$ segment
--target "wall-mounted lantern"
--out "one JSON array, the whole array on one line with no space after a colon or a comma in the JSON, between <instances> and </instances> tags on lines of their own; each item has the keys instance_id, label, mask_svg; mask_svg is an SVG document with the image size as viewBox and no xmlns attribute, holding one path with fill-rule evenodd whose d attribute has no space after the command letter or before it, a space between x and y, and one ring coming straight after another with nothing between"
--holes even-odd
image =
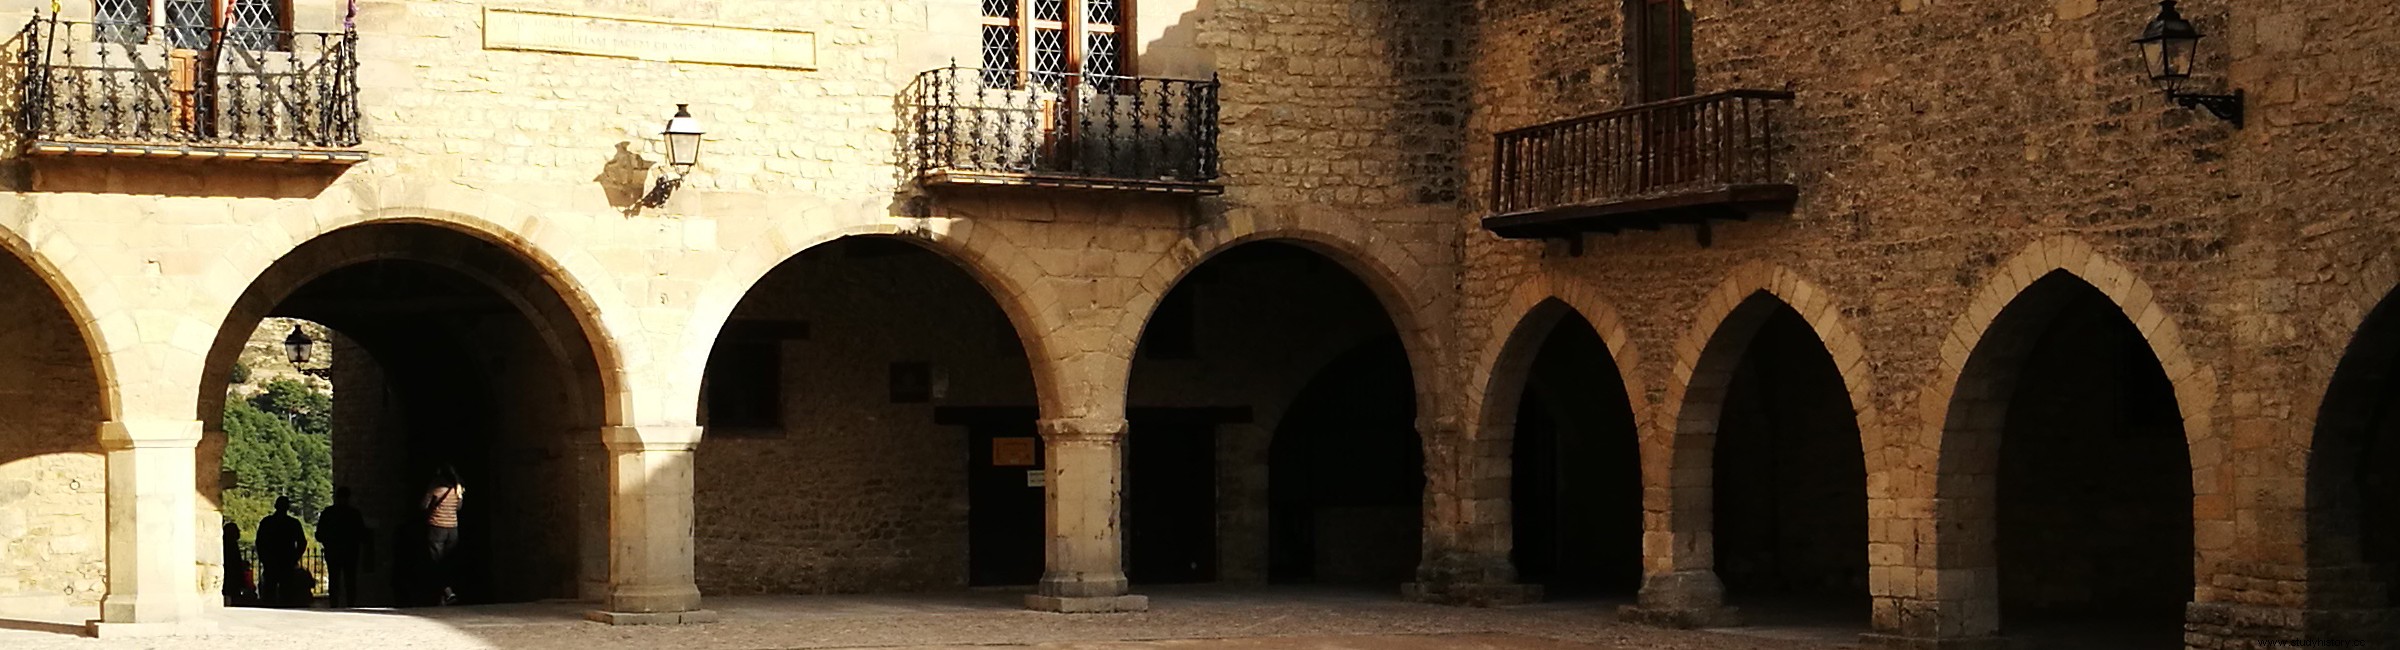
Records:
<instances>
[{"instance_id":1,"label":"wall-mounted lantern","mask_svg":"<svg viewBox=\"0 0 2400 650\"><path fill-rule=\"evenodd\" d=\"M2158 14L2134 43L2141 48L2148 76L2165 91L2168 98L2187 109L2201 108L2241 129L2244 122L2244 94L2238 90L2230 94L2203 94L2183 92L2183 84L2189 80L2197 57L2196 46L2203 35L2176 10L2176 0L2162 0Z\"/></svg>"},{"instance_id":2,"label":"wall-mounted lantern","mask_svg":"<svg viewBox=\"0 0 2400 650\"><path fill-rule=\"evenodd\" d=\"M668 163L676 172L672 178L662 176L642 202L642 206L654 208L663 206L699 160L701 142L705 132L697 119L690 114L687 104L678 104L677 111L667 124L662 134L667 146Z\"/></svg>"}]
</instances>

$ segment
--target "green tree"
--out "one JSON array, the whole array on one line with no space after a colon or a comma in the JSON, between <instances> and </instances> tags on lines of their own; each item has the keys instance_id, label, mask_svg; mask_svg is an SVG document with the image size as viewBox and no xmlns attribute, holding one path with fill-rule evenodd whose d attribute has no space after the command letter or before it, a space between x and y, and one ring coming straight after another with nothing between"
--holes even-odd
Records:
<instances>
[{"instance_id":1,"label":"green tree","mask_svg":"<svg viewBox=\"0 0 2400 650\"><path fill-rule=\"evenodd\" d=\"M250 398L251 404L259 410L283 418L300 432L328 439L332 436L332 397L308 384L290 379L277 379L268 383L262 392Z\"/></svg>"},{"instance_id":2,"label":"green tree","mask_svg":"<svg viewBox=\"0 0 2400 650\"><path fill-rule=\"evenodd\" d=\"M220 502L225 515L243 526L246 538L253 534L257 521L271 512L274 500L279 496L292 498L294 515L311 522L331 500L331 397L299 382L280 379L268 385L267 390L247 400L229 399L225 409L223 427L228 439L223 467L235 475L235 486L224 491Z\"/></svg>"}]
</instances>

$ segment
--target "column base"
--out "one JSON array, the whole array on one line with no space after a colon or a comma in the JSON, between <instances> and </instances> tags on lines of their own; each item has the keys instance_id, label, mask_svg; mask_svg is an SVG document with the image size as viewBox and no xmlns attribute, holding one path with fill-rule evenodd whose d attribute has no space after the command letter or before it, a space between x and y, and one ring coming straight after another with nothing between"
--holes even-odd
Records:
<instances>
[{"instance_id":1,"label":"column base","mask_svg":"<svg viewBox=\"0 0 2400 650\"><path fill-rule=\"evenodd\" d=\"M204 621L188 621L165 623L110 623L90 619L85 626L85 636L97 639L151 639L169 637L206 635L217 632L219 628L215 623Z\"/></svg>"},{"instance_id":2,"label":"column base","mask_svg":"<svg viewBox=\"0 0 2400 650\"><path fill-rule=\"evenodd\" d=\"M701 595L695 586L672 586L668 587L620 587L608 594L599 610L628 613L672 613L696 611L700 609Z\"/></svg>"},{"instance_id":3,"label":"column base","mask_svg":"<svg viewBox=\"0 0 2400 650\"><path fill-rule=\"evenodd\" d=\"M1541 602L1544 594L1542 585L1503 583L1457 583L1415 582L1403 584L1401 589L1404 599L1413 602L1442 605L1472 607L1498 607L1524 605Z\"/></svg>"},{"instance_id":4,"label":"column base","mask_svg":"<svg viewBox=\"0 0 2400 650\"><path fill-rule=\"evenodd\" d=\"M2400 628L2400 612L2390 608L2310 609L2227 603L2188 603L2186 609L2185 636L2189 647L2198 650L2236 650L2256 647L2346 644L2366 643L2355 647L2384 648L2400 647L2400 643L2388 642Z\"/></svg>"},{"instance_id":5,"label":"column base","mask_svg":"<svg viewBox=\"0 0 2400 650\"><path fill-rule=\"evenodd\" d=\"M1723 586L1712 570L1697 569L1646 575L1638 597L1638 604L1620 607L1619 617L1621 621L1651 626L1687 629L1710 627L1731 627L1739 624L1738 610L1723 605Z\"/></svg>"},{"instance_id":6,"label":"column base","mask_svg":"<svg viewBox=\"0 0 2400 650\"><path fill-rule=\"evenodd\" d=\"M1061 613L1119 613L1146 612L1149 608L1149 598L1142 595L1127 595L1100 597L1064 597L1027 594L1024 598L1025 607L1032 610Z\"/></svg>"},{"instance_id":7,"label":"column base","mask_svg":"<svg viewBox=\"0 0 2400 650\"><path fill-rule=\"evenodd\" d=\"M720 620L718 613L712 610L696 610L677 612L617 612L601 610L586 611L585 616L587 620L615 626L680 625L714 623Z\"/></svg>"},{"instance_id":8,"label":"column base","mask_svg":"<svg viewBox=\"0 0 2400 650\"><path fill-rule=\"evenodd\" d=\"M1659 607L1640 605L1627 605L1619 607L1618 616L1620 621L1648 626L1681 629L1732 627L1740 624L1738 608L1721 606L1715 607Z\"/></svg>"},{"instance_id":9,"label":"column base","mask_svg":"<svg viewBox=\"0 0 2400 650\"><path fill-rule=\"evenodd\" d=\"M1929 638L1879 633L1861 634L1861 642L1868 647L1889 650L2009 650L2011 646L2008 639L2000 637Z\"/></svg>"}]
</instances>

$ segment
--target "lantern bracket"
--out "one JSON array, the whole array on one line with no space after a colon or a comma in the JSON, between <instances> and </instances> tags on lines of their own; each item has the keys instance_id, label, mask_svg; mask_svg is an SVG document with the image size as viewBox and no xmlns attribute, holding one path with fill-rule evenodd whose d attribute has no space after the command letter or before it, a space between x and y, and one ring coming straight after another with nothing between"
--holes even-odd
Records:
<instances>
[{"instance_id":1,"label":"lantern bracket","mask_svg":"<svg viewBox=\"0 0 2400 650\"><path fill-rule=\"evenodd\" d=\"M2170 91L2167 97L2185 109L2204 109L2213 115L2230 123L2237 129L2242 128L2245 123L2245 93L2238 89L2230 94L2202 94L2175 92Z\"/></svg>"},{"instance_id":2,"label":"lantern bracket","mask_svg":"<svg viewBox=\"0 0 2400 650\"><path fill-rule=\"evenodd\" d=\"M672 177L661 175L652 188L641 201L640 205L647 208L659 208L664 206L675 191L680 188L683 181L683 176L679 174Z\"/></svg>"}]
</instances>

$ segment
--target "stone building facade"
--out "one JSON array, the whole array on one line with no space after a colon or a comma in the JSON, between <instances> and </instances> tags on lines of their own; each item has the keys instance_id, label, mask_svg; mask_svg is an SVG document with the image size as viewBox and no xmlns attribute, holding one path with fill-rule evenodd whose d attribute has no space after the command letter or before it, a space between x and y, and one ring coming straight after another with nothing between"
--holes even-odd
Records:
<instances>
[{"instance_id":1,"label":"stone building facade","mask_svg":"<svg viewBox=\"0 0 2400 650\"><path fill-rule=\"evenodd\" d=\"M217 508L225 378L262 317L302 317L335 329L336 473L387 532L403 532L430 467L451 463L477 488L460 587L483 600L582 597L616 623L705 621L705 595L924 590L1030 584L1029 606L1070 613L1140 609L1142 583L1368 583L1439 603L1502 604L1553 594L1624 594L1634 620L1700 626L1801 605L1895 647L1988 647L2005 639L2127 634L2139 644L2243 649L2297 641L2390 640L2397 529L2389 375L2400 343L2390 198L2390 47L2400 9L2375 3L2193 2L2206 85L2248 90L2244 129L2162 101L2129 44L2156 6L2078 1L1759 3L1734 0L1088 0L997 0L228 1L225 14L316 37L175 30L183 4L16 1L15 151L0 179L1 318L0 609L89 608L103 633L206 622L224 577ZM1528 126L1660 111L1649 66L1675 59L1683 93L1788 92L1766 145L1790 205L1682 223L1579 221L1532 235L1489 226L1510 179L1606 167L1596 148L1530 155L1495 144ZM939 72L957 62L1040 63L1041 32L1114 12L1063 46L1076 59L1113 37L1136 80ZM1644 171L1719 128L1652 117L1630 137ZM709 127L695 168L672 171L658 127L680 102ZM355 109L356 143L315 132ZM1091 173L1131 154L1148 172ZM1052 166L985 174L1015 156ZM1016 59L987 59L997 28Z\"/></svg>"}]
</instances>

